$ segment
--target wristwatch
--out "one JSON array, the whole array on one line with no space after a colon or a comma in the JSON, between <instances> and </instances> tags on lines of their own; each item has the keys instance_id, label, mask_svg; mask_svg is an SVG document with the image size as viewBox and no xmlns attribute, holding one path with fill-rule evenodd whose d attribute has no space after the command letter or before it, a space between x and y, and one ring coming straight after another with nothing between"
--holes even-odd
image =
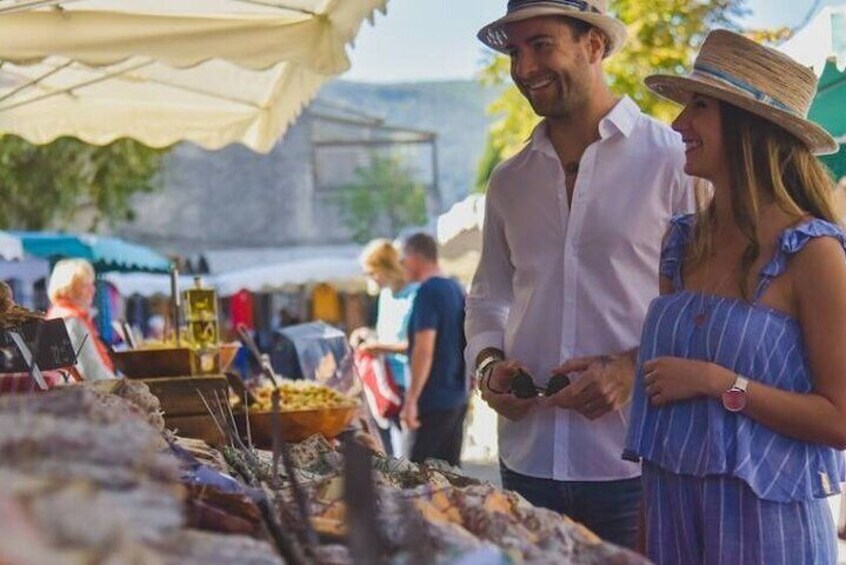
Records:
<instances>
[{"instance_id":1,"label":"wristwatch","mask_svg":"<svg viewBox=\"0 0 846 565\"><path fill-rule=\"evenodd\" d=\"M747 395L748 379L740 375L736 375L736 379L734 383L729 389L722 393L722 403L725 409L731 412L740 412L746 408L747 402Z\"/></svg>"}]
</instances>

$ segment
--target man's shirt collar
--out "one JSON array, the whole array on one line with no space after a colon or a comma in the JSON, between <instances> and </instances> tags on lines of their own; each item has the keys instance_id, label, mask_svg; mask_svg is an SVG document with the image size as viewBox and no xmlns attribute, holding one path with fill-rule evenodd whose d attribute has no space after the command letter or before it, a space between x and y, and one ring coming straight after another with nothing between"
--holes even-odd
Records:
<instances>
[{"instance_id":1,"label":"man's shirt collar","mask_svg":"<svg viewBox=\"0 0 846 565\"><path fill-rule=\"evenodd\" d=\"M598 127L601 140L609 139L617 132L628 138L632 133L641 113L641 111L635 102L628 96L624 96L600 122ZM530 142L530 150L539 151L549 156L558 158L548 134L547 120L543 120L536 126L531 135Z\"/></svg>"}]
</instances>

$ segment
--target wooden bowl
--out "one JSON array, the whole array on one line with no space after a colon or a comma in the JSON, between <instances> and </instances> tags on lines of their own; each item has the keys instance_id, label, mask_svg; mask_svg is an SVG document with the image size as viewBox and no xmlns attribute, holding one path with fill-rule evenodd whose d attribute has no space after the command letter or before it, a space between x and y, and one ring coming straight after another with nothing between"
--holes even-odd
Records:
<instances>
[{"instance_id":1,"label":"wooden bowl","mask_svg":"<svg viewBox=\"0 0 846 565\"><path fill-rule=\"evenodd\" d=\"M290 442L301 442L318 433L328 439L333 439L346 429L353 420L359 408L358 405L340 408L329 408L280 412L281 422L281 434L284 440ZM268 449L272 448L274 412L252 412L248 413L253 445L257 447ZM236 422L242 435L246 439L246 430L244 413L240 412L236 414Z\"/></svg>"}]
</instances>

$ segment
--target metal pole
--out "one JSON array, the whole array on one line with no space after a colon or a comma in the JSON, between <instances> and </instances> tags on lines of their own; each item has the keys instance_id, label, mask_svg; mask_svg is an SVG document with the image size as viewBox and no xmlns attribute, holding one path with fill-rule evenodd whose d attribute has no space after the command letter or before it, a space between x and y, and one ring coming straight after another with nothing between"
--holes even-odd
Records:
<instances>
[{"instance_id":1,"label":"metal pole","mask_svg":"<svg viewBox=\"0 0 846 565\"><path fill-rule=\"evenodd\" d=\"M175 262L170 272L171 282L172 323L174 327L174 333L176 340L176 346L181 347L180 311L181 305L178 284L179 271Z\"/></svg>"},{"instance_id":2,"label":"metal pole","mask_svg":"<svg viewBox=\"0 0 846 565\"><path fill-rule=\"evenodd\" d=\"M432 153L432 172L433 176L432 185L432 189L435 201L435 213L438 214L442 213L443 199L440 191L439 176L439 168L437 142L437 135L433 134L431 139Z\"/></svg>"}]
</instances>

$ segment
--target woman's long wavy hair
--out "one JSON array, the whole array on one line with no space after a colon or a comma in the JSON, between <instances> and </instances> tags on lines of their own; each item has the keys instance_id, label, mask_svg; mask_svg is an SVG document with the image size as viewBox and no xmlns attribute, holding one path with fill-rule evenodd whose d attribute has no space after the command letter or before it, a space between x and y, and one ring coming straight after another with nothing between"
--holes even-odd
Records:
<instances>
[{"instance_id":1,"label":"woman's long wavy hair","mask_svg":"<svg viewBox=\"0 0 846 565\"><path fill-rule=\"evenodd\" d=\"M772 199L783 211L797 219L807 214L834 223L838 222L832 199L834 186L832 177L821 163L799 139L774 123L727 103L720 102L723 141L731 182L731 207L734 219L747 241L739 266L738 281L744 299L748 301L751 295L749 276L751 268L760 255L761 246L757 236L758 220L762 199ZM703 203L698 207L693 236L687 258L691 266L701 265L711 253L712 232L716 217L715 204L711 198L703 200L701 188L696 199Z\"/></svg>"}]
</instances>

